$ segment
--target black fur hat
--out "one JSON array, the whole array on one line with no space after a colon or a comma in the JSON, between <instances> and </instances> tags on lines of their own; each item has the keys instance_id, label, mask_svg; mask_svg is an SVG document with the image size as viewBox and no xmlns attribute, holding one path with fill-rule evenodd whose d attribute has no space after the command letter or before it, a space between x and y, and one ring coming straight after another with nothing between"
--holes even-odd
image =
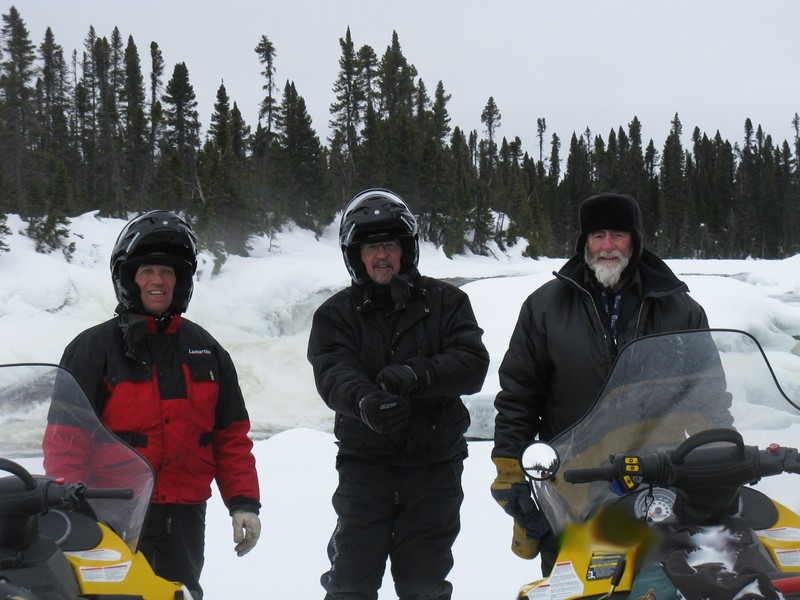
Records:
<instances>
[{"instance_id":1,"label":"black fur hat","mask_svg":"<svg viewBox=\"0 0 800 600\"><path fill-rule=\"evenodd\" d=\"M583 256L588 234L603 229L622 231L630 231L632 235L633 251L627 270L629 273L639 261L642 253L643 243L643 231L641 210L636 200L631 195L615 193L603 193L588 198L581 203L579 210L579 221L580 233L577 240L575 249L578 256Z\"/></svg>"}]
</instances>

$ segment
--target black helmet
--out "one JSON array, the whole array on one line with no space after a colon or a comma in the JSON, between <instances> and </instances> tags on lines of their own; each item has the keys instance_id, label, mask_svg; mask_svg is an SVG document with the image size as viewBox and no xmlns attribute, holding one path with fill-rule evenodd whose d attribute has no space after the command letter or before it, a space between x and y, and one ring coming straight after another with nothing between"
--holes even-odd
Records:
<instances>
[{"instance_id":1,"label":"black helmet","mask_svg":"<svg viewBox=\"0 0 800 600\"><path fill-rule=\"evenodd\" d=\"M374 188L360 192L349 202L342 215L339 232L340 244L346 266L354 283L365 283L368 279L360 254L360 245L395 238L399 240L402 246L401 273L406 273L417 266L419 255L418 230L416 219L405 202L390 190Z\"/></svg>"},{"instance_id":2,"label":"black helmet","mask_svg":"<svg viewBox=\"0 0 800 600\"><path fill-rule=\"evenodd\" d=\"M117 299L128 311L137 312L142 311L141 290L134 280L138 266L145 264L169 265L175 269L176 282L171 309L175 313L182 313L187 309L193 290L193 278L197 265L197 250L196 239L190 225L183 219L172 212L161 210L153 210L131 220L123 229L118 237L111 255L110 265L111 273Z\"/></svg>"}]
</instances>

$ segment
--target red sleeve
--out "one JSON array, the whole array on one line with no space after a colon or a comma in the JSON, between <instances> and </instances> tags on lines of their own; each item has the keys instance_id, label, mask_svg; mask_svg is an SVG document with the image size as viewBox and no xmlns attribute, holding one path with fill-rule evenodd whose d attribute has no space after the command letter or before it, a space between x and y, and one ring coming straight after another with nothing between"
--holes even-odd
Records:
<instances>
[{"instance_id":1,"label":"red sleeve","mask_svg":"<svg viewBox=\"0 0 800 600\"><path fill-rule=\"evenodd\" d=\"M217 465L216 481L225 504L229 507L239 501L259 506L260 496L258 477L256 467L255 458L252 452L253 442L248 436L250 425L249 420L235 420L225 428L214 432L213 448Z\"/></svg>"}]
</instances>

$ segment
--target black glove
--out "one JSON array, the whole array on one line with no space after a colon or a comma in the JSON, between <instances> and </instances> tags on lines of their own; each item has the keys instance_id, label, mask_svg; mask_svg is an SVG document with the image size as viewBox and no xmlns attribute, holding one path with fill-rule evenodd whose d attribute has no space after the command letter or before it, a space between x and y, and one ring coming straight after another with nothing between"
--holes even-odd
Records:
<instances>
[{"instance_id":1,"label":"black glove","mask_svg":"<svg viewBox=\"0 0 800 600\"><path fill-rule=\"evenodd\" d=\"M402 364L400 365L390 365L385 367L378 373L376 381L381 388L391 393L406 396L412 395L421 392L423 387L422 382L417 376L413 368L408 365Z\"/></svg>"},{"instance_id":2,"label":"black glove","mask_svg":"<svg viewBox=\"0 0 800 600\"><path fill-rule=\"evenodd\" d=\"M491 486L491 494L506 513L513 517L520 527L524 529L528 536L537 538L547 532L550 528L548 523L537 507L532 497L529 483L524 478L519 463L516 459L501 457L493 457L497 472L497 476Z\"/></svg>"},{"instance_id":3,"label":"black glove","mask_svg":"<svg viewBox=\"0 0 800 600\"><path fill-rule=\"evenodd\" d=\"M409 420L408 400L404 397L392 394L383 390L376 390L365 395L359 402L359 411L361 420L371 429L377 432L386 434L398 432L406 428Z\"/></svg>"},{"instance_id":4,"label":"black glove","mask_svg":"<svg viewBox=\"0 0 800 600\"><path fill-rule=\"evenodd\" d=\"M528 483L513 483L507 486L500 484L496 480L491 489L492 496L505 511L522 525L530 515L539 513L539 512L532 498L530 488Z\"/></svg>"},{"instance_id":5,"label":"black glove","mask_svg":"<svg viewBox=\"0 0 800 600\"><path fill-rule=\"evenodd\" d=\"M549 523L539 509L534 506L532 511L526 514L523 519L517 521L524 530L528 538L532 538L537 539L542 537L551 530L550 524Z\"/></svg>"}]
</instances>

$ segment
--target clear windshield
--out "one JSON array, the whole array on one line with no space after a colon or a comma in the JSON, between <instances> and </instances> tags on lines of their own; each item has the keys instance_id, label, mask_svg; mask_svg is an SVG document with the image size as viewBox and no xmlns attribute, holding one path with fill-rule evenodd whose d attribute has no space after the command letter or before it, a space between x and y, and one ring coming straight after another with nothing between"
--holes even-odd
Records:
<instances>
[{"instance_id":1,"label":"clear windshield","mask_svg":"<svg viewBox=\"0 0 800 600\"><path fill-rule=\"evenodd\" d=\"M0 456L16 461L32 473L64 478L68 482L82 482L91 488L132 488L134 495L132 500L88 500L98 519L112 528L135 552L153 489L153 472L142 456L111 433L99 419L79 385L69 372L55 365L26 364L22 365L0 365Z\"/></svg>"},{"instance_id":2,"label":"clear windshield","mask_svg":"<svg viewBox=\"0 0 800 600\"><path fill-rule=\"evenodd\" d=\"M771 442L796 447L800 438L800 408L784 394L761 348L753 337L741 331L714 330L671 333L640 338L623 349L596 403L578 424L551 441L561 458L559 473L552 481L536 483L537 497L554 530L559 531L570 521L581 521L604 502L615 497L606 481L589 484L569 484L559 475L568 469L607 465L609 455L636 450L649 451L676 447L691 434L714 427L734 428L742 434L746 444L762 447ZM778 361L787 364L778 377L789 392L800 389L800 357L783 351Z\"/></svg>"}]
</instances>

